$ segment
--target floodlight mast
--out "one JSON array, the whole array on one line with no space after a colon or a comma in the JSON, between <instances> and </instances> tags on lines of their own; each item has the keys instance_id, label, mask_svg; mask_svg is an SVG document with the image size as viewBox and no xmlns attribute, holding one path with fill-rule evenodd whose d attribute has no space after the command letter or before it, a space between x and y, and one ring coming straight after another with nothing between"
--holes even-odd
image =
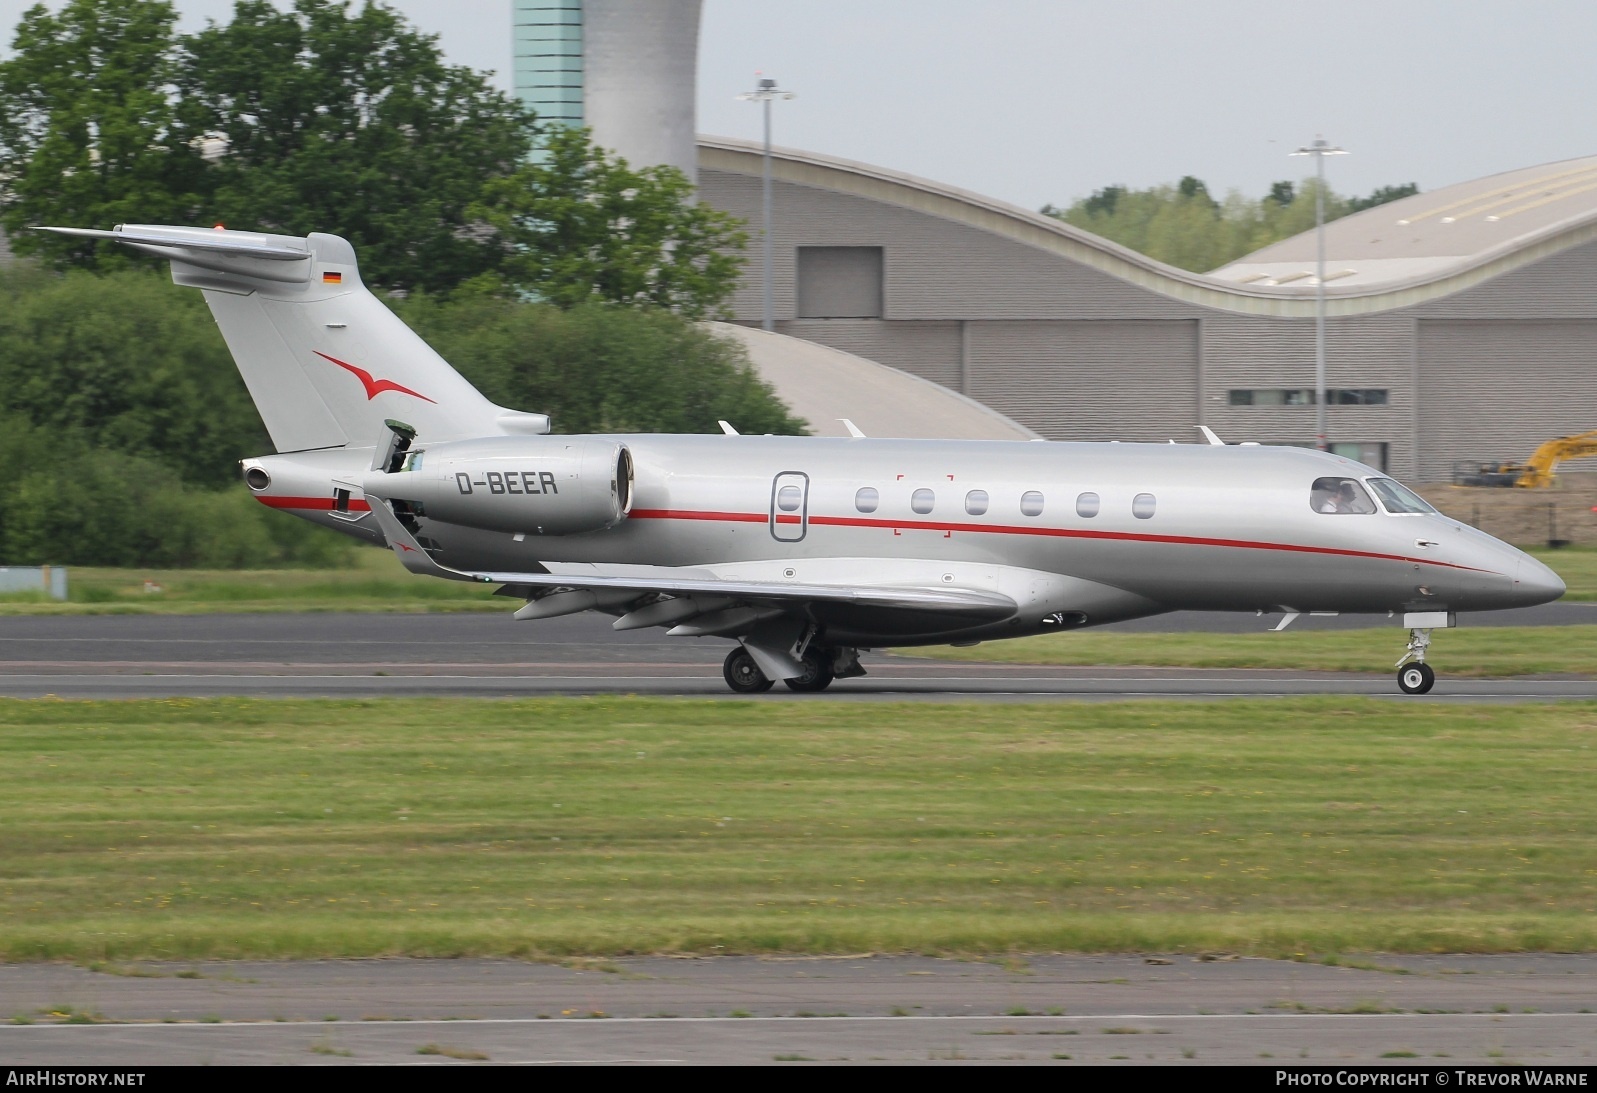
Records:
<instances>
[{"instance_id":1,"label":"floodlight mast","mask_svg":"<svg viewBox=\"0 0 1597 1093\"><path fill-rule=\"evenodd\" d=\"M1317 258L1315 347L1316 363L1316 447L1323 451L1328 451L1325 327L1326 308L1325 287L1325 248L1324 215L1325 175L1324 160L1326 156L1350 154L1341 148L1331 146L1318 134L1313 144L1293 151L1292 156L1315 156L1317 172L1316 207Z\"/></svg>"},{"instance_id":2,"label":"floodlight mast","mask_svg":"<svg viewBox=\"0 0 1597 1093\"><path fill-rule=\"evenodd\" d=\"M796 93L778 90L774 79L761 78L756 90L739 94L736 98L743 101L756 101L762 103L764 129L762 187L763 290L762 311L762 330L774 331L773 306L773 262L771 180L771 131L772 123L771 102L776 99L794 99Z\"/></svg>"}]
</instances>

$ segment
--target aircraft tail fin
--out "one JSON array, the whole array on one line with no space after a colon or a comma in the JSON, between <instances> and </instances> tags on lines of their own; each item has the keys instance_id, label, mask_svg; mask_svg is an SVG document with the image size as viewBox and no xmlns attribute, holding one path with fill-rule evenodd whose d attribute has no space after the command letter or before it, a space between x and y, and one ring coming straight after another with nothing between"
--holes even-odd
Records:
<instances>
[{"instance_id":1,"label":"aircraft tail fin","mask_svg":"<svg viewBox=\"0 0 1597 1093\"><path fill-rule=\"evenodd\" d=\"M120 225L114 230L40 228L61 234L109 239L170 260L175 284L200 288L278 451L371 446L387 435L385 420L405 421L423 441L549 431L547 417L508 410L492 404L364 286L353 247L341 237L317 233L305 237L163 225Z\"/></svg>"}]
</instances>

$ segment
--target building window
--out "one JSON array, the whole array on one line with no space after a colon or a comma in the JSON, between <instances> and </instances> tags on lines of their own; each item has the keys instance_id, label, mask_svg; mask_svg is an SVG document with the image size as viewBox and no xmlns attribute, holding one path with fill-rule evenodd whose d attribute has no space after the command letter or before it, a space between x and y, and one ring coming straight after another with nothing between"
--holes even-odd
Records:
<instances>
[{"instance_id":1,"label":"building window","mask_svg":"<svg viewBox=\"0 0 1597 1093\"><path fill-rule=\"evenodd\" d=\"M911 508L915 513L924 515L932 512L935 501L935 496L932 490L923 488L914 491L911 500Z\"/></svg>"},{"instance_id":2,"label":"building window","mask_svg":"<svg viewBox=\"0 0 1597 1093\"><path fill-rule=\"evenodd\" d=\"M1076 501L1076 512L1079 517L1086 518L1096 517L1099 513L1101 504L1099 495L1092 492L1084 492L1079 495Z\"/></svg>"},{"instance_id":3,"label":"building window","mask_svg":"<svg viewBox=\"0 0 1597 1093\"><path fill-rule=\"evenodd\" d=\"M1388 391L1384 389L1329 389L1327 393L1327 405L1388 405Z\"/></svg>"},{"instance_id":4,"label":"building window","mask_svg":"<svg viewBox=\"0 0 1597 1093\"><path fill-rule=\"evenodd\" d=\"M1042 513L1044 505L1044 497L1042 493L1035 491L1029 491L1023 494L1021 501L1021 510L1024 516L1035 517Z\"/></svg>"},{"instance_id":5,"label":"building window","mask_svg":"<svg viewBox=\"0 0 1597 1093\"><path fill-rule=\"evenodd\" d=\"M871 513L877 510L879 503L879 494L877 489L872 487L863 487L856 492L855 503L857 511L864 513Z\"/></svg>"},{"instance_id":6,"label":"building window","mask_svg":"<svg viewBox=\"0 0 1597 1093\"><path fill-rule=\"evenodd\" d=\"M967 493L965 500L965 510L969 515L978 516L985 514L988 510L989 504L989 496L985 490L972 490Z\"/></svg>"},{"instance_id":7,"label":"building window","mask_svg":"<svg viewBox=\"0 0 1597 1093\"><path fill-rule=\"evenodd\" d=\"M1140 493L1133 498L1132 513L1136 518L1145 520L1153 517L1156 509L1156 499L1154 495L1147 493Z\"/></svg>"},{"instance_id":8,"label":"building window","mask_svg":"<svg viewBox=\"0 0 1597 1093\"><path fill-rule=\"evenodd\" d=\"M883 314L883 247L823 247L801 246L796 249L797 311L798 318L881 318Z\"/></svg>"},{"instance_id":9,"label":"building window","mask_svg":"<svg viewBox=\"0 0 1597 1093\"><path fill-rule=\"evenodd\" d=\"M1317 402L1315 389L1297 388L1293 389L1230 389L1228 401L1231 406L1313 406ZM1339 388L1327 390L1327 405L1388 405L1389 393L1387 389Z\"/></svg>"},{"instance_id":10,"label":"building window","mask_svg":"<svg viewBox=\"0 0 1597 1093\"><path fill-rule=\"evenodd\" d=\"M1331 454L1359 462L1383 472L1387 471L1388 453L1389 445L1384 442L1331 442L1330 447ZM1286 446L1316 448L1316 444L1311 441L1264 441L1267 446Z\"/></svg>"}]
</instances>

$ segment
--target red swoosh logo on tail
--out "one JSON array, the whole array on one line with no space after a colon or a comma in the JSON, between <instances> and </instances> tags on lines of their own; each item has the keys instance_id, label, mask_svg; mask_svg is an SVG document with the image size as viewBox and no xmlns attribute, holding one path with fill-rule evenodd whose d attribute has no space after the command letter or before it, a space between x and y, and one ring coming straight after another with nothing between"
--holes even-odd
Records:
<instances>
[{"instance_id":1,"label":"red swoosh logo on tail","mask_svg":"<svg viewBox=\"0 0 1597 1093\"><path fill-rule=\"evenodd\" d=\"M313 351L318 356L346 370L358 378L362 384L369 402L380 393L391 391L409 395L434 404L435 401L415 391L387 379L376 379L365 370L319 351Z\"/></svg>"}]
</instances>

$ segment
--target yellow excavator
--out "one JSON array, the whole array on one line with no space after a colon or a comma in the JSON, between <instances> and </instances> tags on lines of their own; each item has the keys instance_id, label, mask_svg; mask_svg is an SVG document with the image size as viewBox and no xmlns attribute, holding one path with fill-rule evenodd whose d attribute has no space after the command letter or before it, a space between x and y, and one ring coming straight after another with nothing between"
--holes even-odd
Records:
<instances>
[{"instance_id":1,"label":"yellow excavator","mask_svg":"<svg viewBox=\"0 0 1597 1093\"><path fill-rule=\"evenodd\" d=\"M1455 480L1465 485L1510 486L1521 488L1550 488L1556 482L1555 471L1561 462L1582 457L1597 456L1597 429L1589 432L1551 439L1541 444L1525 463L1485 464L1465 469L1455 468Z\"/></svg>"}]
</instances>

